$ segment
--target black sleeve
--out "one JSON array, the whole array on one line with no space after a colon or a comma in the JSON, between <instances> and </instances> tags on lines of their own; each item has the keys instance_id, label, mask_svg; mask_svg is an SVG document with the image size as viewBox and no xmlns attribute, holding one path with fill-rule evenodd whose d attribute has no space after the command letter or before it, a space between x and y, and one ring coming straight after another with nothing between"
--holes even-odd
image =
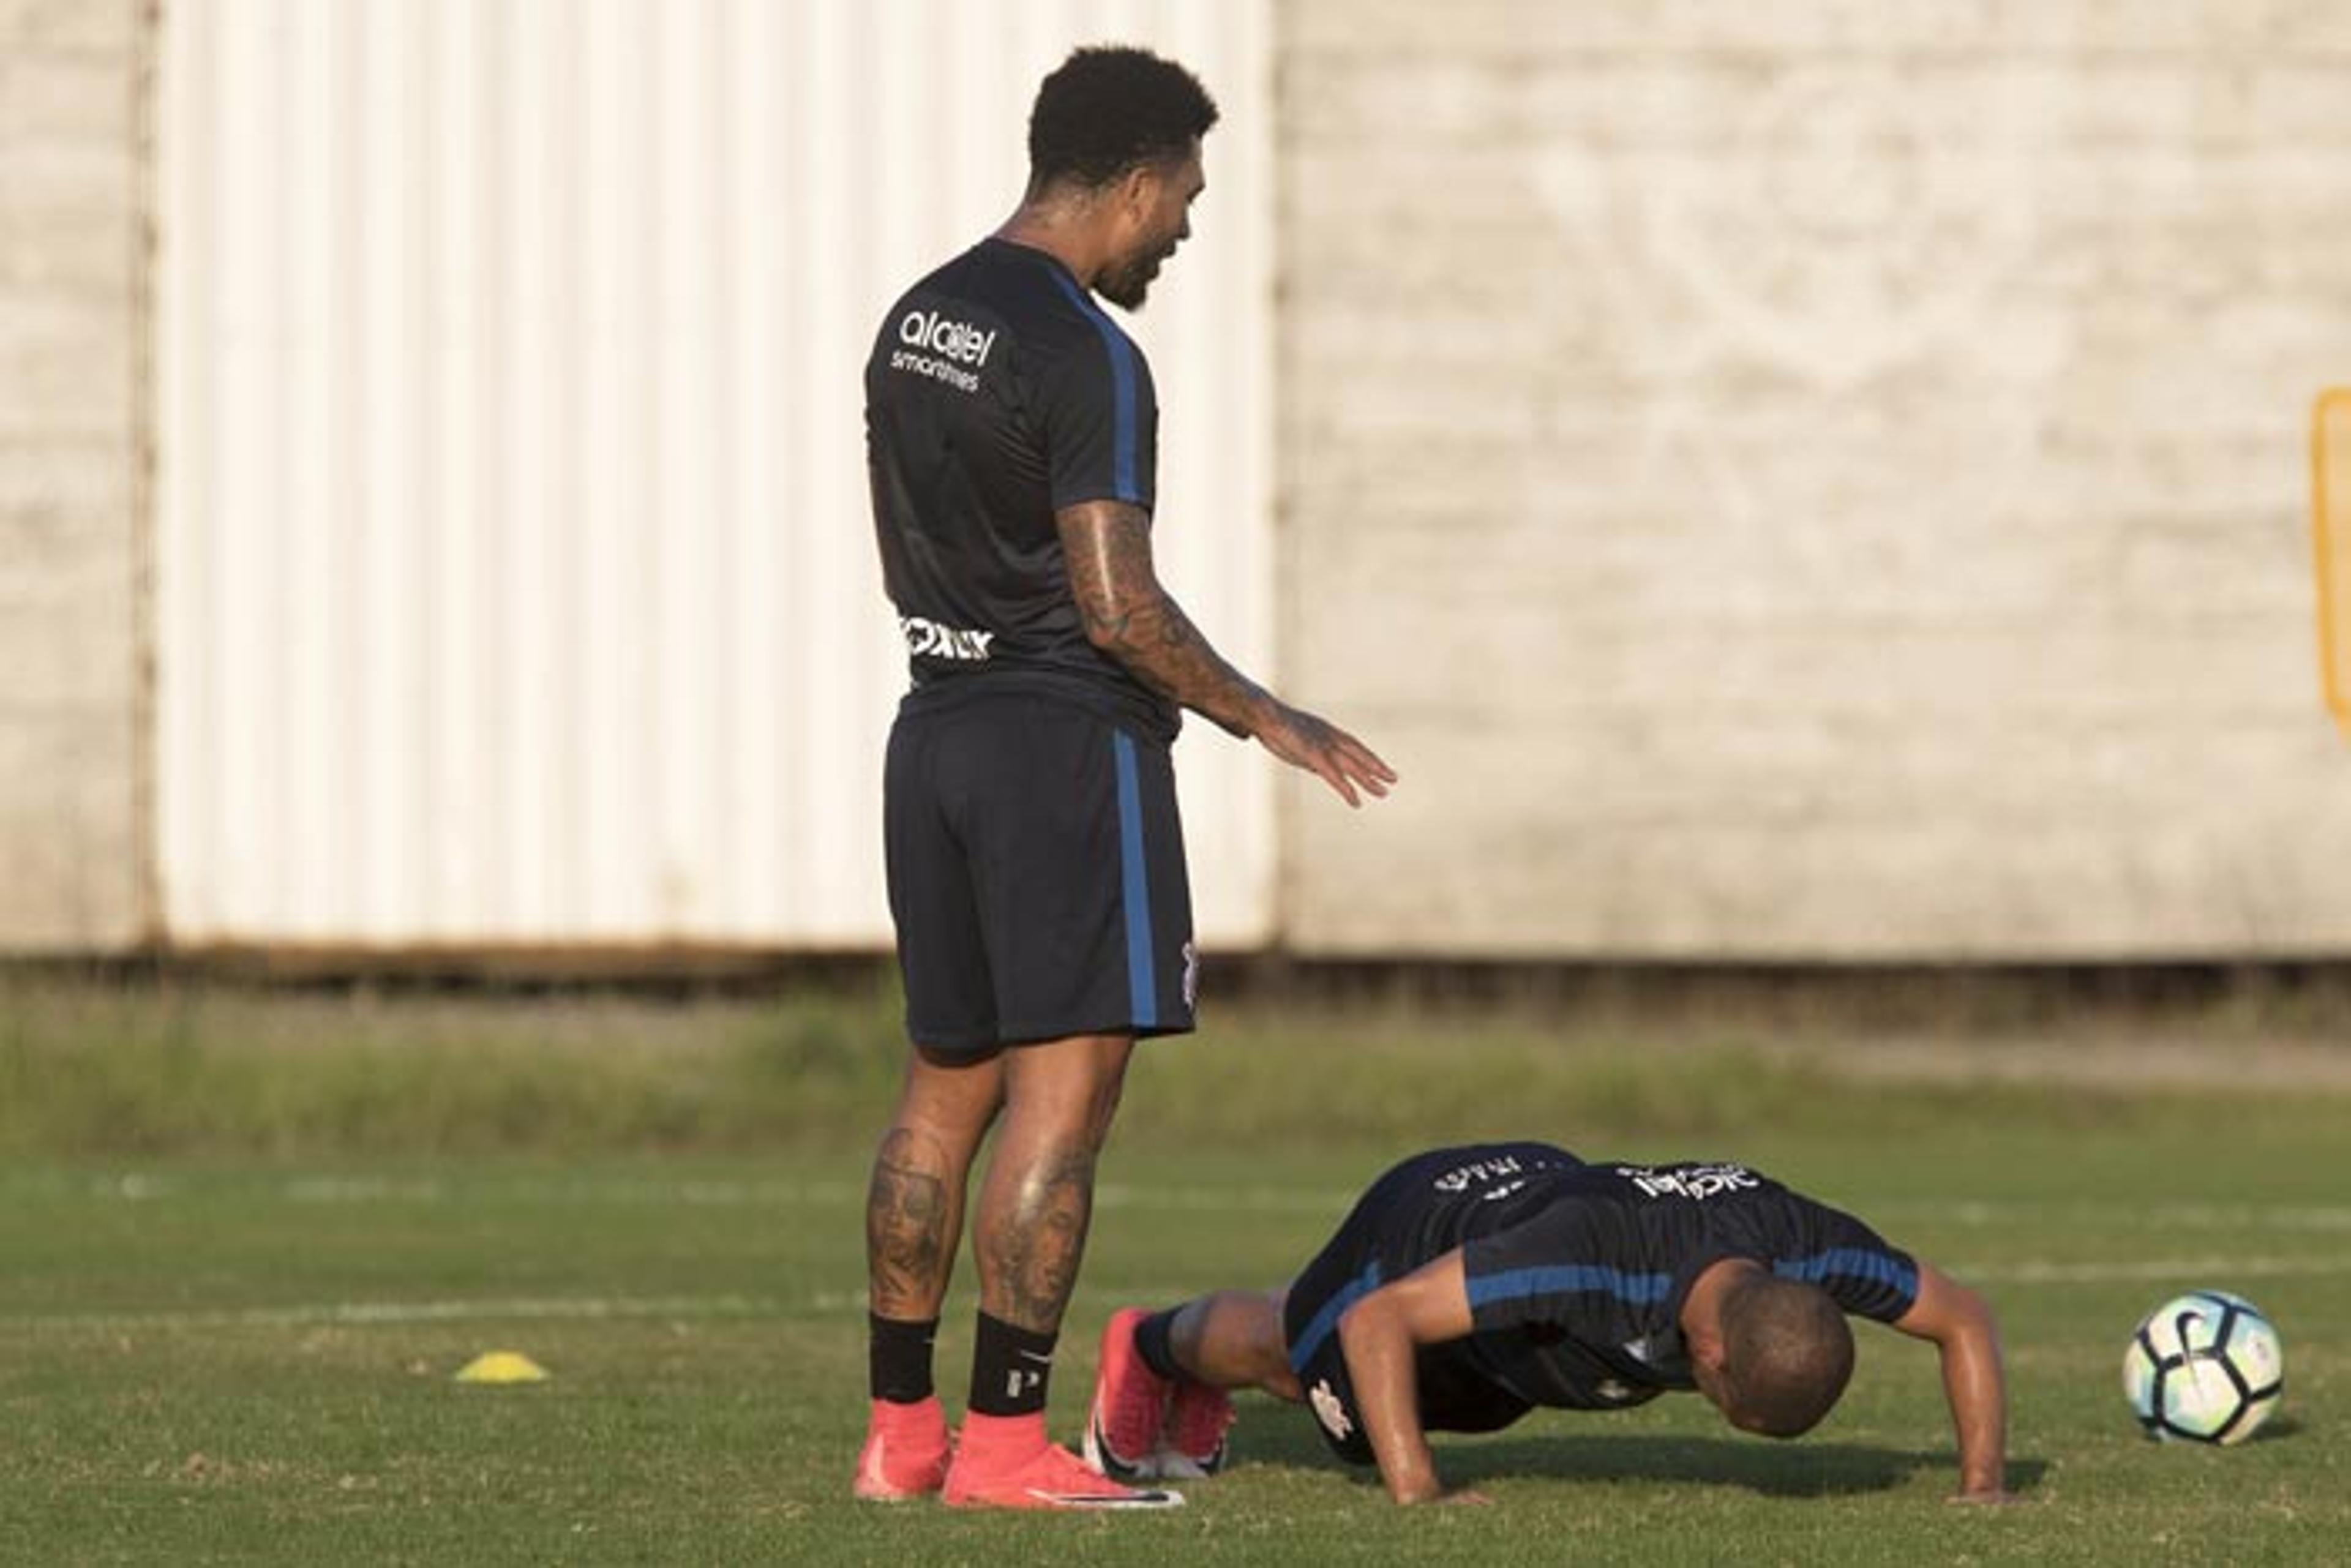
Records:
<instances>
[{"instance_id":1,"label":"black sleeve","mask_svg":"<svg viewBox=\"0 0 2351 1568\"><path fill-rule=\"evenodd\" d=\"M1071 344L1043 377L1041 410L1052 506L1056 511L1085 501L1113 499L1152 509L1155 501L1156 396L1146 361L1129 339L1105 317L1093 317L1092 335Z\"/></svg>"},{"instance_id":2,"label":"black sleeve","mask_svg":"<svg viewBox=\"0 0 2351 1568\"><path fill-rule=\"evenodd\" d=\"M1919 1284L1915 1258L1885 1241L1870 1227L1848 1213L1790 1194L1789 1200L1798 1209L1801 1245L1776 1253L1772 1267L1778 1275L1818 1284L1846 1312L1889 1323L1903 1316L1916 1301Z\"/></svg>"}]
</instances>

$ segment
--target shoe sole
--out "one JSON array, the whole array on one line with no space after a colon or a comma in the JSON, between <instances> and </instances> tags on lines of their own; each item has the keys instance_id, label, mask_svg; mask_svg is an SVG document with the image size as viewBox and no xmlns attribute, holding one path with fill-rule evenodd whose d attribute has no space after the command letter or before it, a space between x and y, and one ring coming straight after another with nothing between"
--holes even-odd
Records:
<instances>
[{"instance_id":1,"label":"shoe sole","mask_svg":"<svg viewBox=\"0 0 2351 1568\"><path fill-rule=\"evenodd\" d=\"M1221 1444L1206 1460L1198 1459L1174 1450L1162 1449L1155 1455L1150 1469L1155 1479L1186 1480L1205 1479L1220 1472L1227 1467L1228 1446Z\"/></svg>"},{"instance_id":2,"label":"shoe sole","mask_svg":"<svg viewBox=\"0 0 2351 1568\"><path fill-rule=\"evenodd\" d=\"M852 1486L853 1497L860 1501L882 1503L901 1503L919 1500L939 1493L945 1484L946 1468L943 1463L935 1478L914 1486L901 1486L892 1482L878 1466L862 1466Z\"/></svg>"},{"instance_id":3,"label":"shoe sole","mask_svg":"<svg viewBox=\"0 0 2351 1568\"><path fill-rule=\"evenodd\" d=\"M1184 1506L1183 1494L1158 1489L1119 1493L1059 1493L1029 1489L1017 1495L1021 1500L987 1497L946 1498L946 1506L961 1509L996 1508L1035 1511L1155 1511Z\"/></svg>"},{"instance_id":4,"label":"shoe sole","mask_svg":"<svg viewBox=\"0 0 2351 1568\"><path fill-rule=\"evenodd\" d=\"M901 1503L919 1500L938 1494L944 1486L944 1478L927 1484L912 1487L897 1486L879 1478L871 1478L861 1475L853 1484L852 1492L856 1500L881 1503Z\"/></svg>"},{"instance_id":5,"label":"shoe sole","mask_svg":"<svg viewBox=\"0 0 2351 1568\"><path fill-rule=\"evenodd\" d=\"M1087 1462L1113 1479L1130 1484L1138 1481L1163 1479L1153 1456L1131 1463L1115 1454L1102 1436L1099 1404L1091 1411L1081 1444L1081 1452Z\"/></svg>"}]
</instances>

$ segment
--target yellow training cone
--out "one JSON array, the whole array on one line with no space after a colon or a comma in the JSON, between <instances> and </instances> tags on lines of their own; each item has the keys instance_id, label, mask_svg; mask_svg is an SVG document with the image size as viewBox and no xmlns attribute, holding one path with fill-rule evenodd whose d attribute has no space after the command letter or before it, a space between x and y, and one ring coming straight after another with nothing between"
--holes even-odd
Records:
<instances>
[{"instance_id":1,"label":"yellow training cone","mask_svg":"<svg viewBox=\"0 0 2351 1568\"><path fill-rule=\"evenodd\" d=\"M511 1351L493 1351L478 1356L455 1374L456 1381L479 1384L508 1384L544 1381L549 1376L546 1370L524 1354Z\"/></svg>"}]
</instances>

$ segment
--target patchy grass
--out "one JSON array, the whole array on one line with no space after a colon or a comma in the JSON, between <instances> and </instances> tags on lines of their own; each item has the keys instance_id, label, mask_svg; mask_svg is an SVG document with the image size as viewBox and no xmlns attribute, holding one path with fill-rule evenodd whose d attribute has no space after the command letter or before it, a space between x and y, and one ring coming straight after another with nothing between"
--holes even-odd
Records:
<instances>
[{"instance_id":1,"label":"patchy grass","mask_svg":"<svg viewBox=\"0 0 2351 1568\"><path fill-rule=\"evenodd\" d=\"M2128 1133L2010 1129L1995 1139L1765 1135L1746 1140L1774 1172L1846 1205L1984 1290L2001 1312L2012 1367L2012 1479L2027 1501L1993 1513L1951 1509L1952 1443L1929 1349L1865 1326L1855 1386L1821 1432L1792 1445L1740 1437L1689 1396L1611 1416L1542 1412L1492 1437L1439 1439L1441 1469L1493 1498L1492 1508L1406 1512L1326 1455L1303 1411L1245 1396L1233 1468L1166 1517L1050 1519L855 1505L847 1486L863 1417L861 1161L853 1152L714 1159L0 1163L0 1534L11 1561L81 1563L977 1563L1025 1558L1111 1563L1534 1563L2260 1562L2331 1562L2351 1529L2351 1480L2337 1434L2351 1414L2351 1256L2328 1144L2307 1140L2185 1168ZM1390 1152L1114 1154L1053 1387L1056 1430L1077 1433L1100 1325L1116 1306L1287 1278ZM2241 1289L2280 1322L2287 1346L2288 1404L2261 1439L2226 1452L2160 1447L2140 1438L2119 1397L2119 1355L2136 1316L2179 1287ZM475 1388L451 1375L489 1348L523 1350L553 1374L545 1385ZM951 1299L940 1350L941 1389L959 1407L974 1306L967 1287ZM1648 1155L1636 1139L1591 1152Z\"/></svg>"},{"instance_id":2,"label":"patchy grass","mask_svg":"<svg viewBox=\"0 0 2351 1568\"><path fill-rule=\"evenodd\" d=\"M1824 1134L1975 1127L2134 1128L2151 1137L2189 1136L2222 1120L2243 1140L2339 1116L2351 1096L2351 1030L2328 1040L2249 1032L2241 1002L2147 1020L2101 1013L1938 1028L1911 1010L1835 1011L1747 994L1645 1008L1618 996L1475 1001L1374 994L1321 1005L1261 1000L1212 1009L1199 1035L1144 1045L1134 1070L1118 1136L1138 1150L1267 1144L1384 1148L1540 1126L1583 1141L1636 1135L1718 1138L1765 1127ZM112 986L0 972L0 1155L307 1157L446 1153L726 1152L864 1145L886 1112L904 1055L895 991L879 981L767 997L264 988L169 981Z\"/></svg>"},{"instance_id":3,"label":"patchy grass","mask_svg":"<svg viewBox=\"0 0 2351 1568\"><path fill-rule=\"evenodd\" d=\"M1053 1394L1056 1427L1074 1434L1100 1324L1117 1305L1288 1278L1372 1174L1405 1150L1479 1134L1552 1136L1601 1157L1741 1157L1855 1210L1991 1295L2011 1346L2017 1510L1952 1511L1949 1428L1928 1352L1869 1329L1855 1388L1823 1433L1793 1446L1743 1440L1687 1398L1606 1417L1541 1414L1495 1437L1444 1442L1441 1463L1496 1506L1405 1513L1327 1457L1299 1411L1246 1399L1236 1468L1164 1518L1033 1519L857 1507L846 1489L863 1412L861 1191L904 1050L886 987L768 998L269 989L176 982L107 985L0 973L0 1556L29 1563L985 1563L1025 1556L1116 1563L1926 1562L2330 1561L2351 1536L2351 1471L2335 1435L2351 1416L2351 1228L2341 1180L2351 1103L2335 1073L2345 1033L2273 1030L2223 1006L2137 1015L1837 1009L1748 994L1687 999L1382 994L1218 1007L1200 1037L1145 1046L1132 1074ZM2288 1346L2288 1406L2262 1439L2226 1453L2154 1447L2137 1436L2116 1386L2127 1329L2158 1299L2198 1284L2242 1290L2274 1316ZM555 1374L544 1385L469 1388L450 1375L489 1348L523 1349ZM958 1404L973 1305L967 1270L942 1334L941 1386Z\"/></svg>"}]
</instances>

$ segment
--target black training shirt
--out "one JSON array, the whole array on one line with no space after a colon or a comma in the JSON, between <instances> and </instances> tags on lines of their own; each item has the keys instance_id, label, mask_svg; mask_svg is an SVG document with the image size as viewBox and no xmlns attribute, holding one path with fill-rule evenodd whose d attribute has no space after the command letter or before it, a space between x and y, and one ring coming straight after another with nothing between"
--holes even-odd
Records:
<instances>
[{"instance_id":1,"label":"black training shirt","mask_svg":"<svg viewBox=\"0 0 2351 1568\"><path fill-rule=\"evenodd\" d=\"M1117 499L1150 510L1155 500L1156 405L1148 366L1137 347L1060 262L1040 250L990 237L930 274L894 305L880 329L865 373L868 465L885 584L907 639L915 704L1018 685L1084 701L1117 721L1165 739L1177 729L1177 709L1089 643L1068 579L1054 513L1086 500Z\"/></svg>"},{"instance_id":2,"label":"black training shirt","mask_svg":"<svg viewBox=\"0 0 2351 1568\"><path fill-rule=\"evenodd\" d=\"M1701 1270L1723 1258L1750 1259L1781 1275L1819 1284L1844 1311L1888 1323L1907 1313L1917 1295L1917 1264L1855 1217L1796 1193L1761 1173L1734 1164L1592 1165L1548 1145L1515 1144L1443 1150L1414 1160L1383 1221L1374 1282L1395 1279L1460 1246L1474 1328L1466 1339L1420 1349L1417 1364L1426 1421L1431 1429L1490 1430L1535 1407L1618 1408L1695 1385L1677 1317L1689 1288Z\"/></svg>"}]
</instances>

